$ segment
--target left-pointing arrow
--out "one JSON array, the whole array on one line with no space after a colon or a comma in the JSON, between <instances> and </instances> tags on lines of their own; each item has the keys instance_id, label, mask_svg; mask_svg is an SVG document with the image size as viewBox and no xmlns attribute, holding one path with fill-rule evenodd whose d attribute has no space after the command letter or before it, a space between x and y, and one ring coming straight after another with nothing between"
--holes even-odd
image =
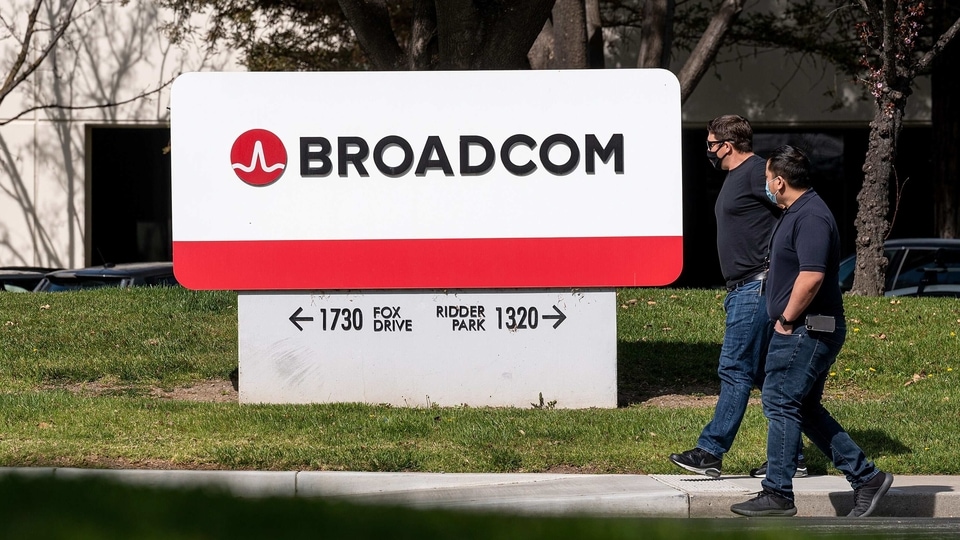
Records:
<instances>
[{"instance_id":1,"label":"left-pointing arrow","mask_svg":"<svg viewBox=\"0 0 960 540\"><path fill-rule=\"evenodd\" d=\"M305 322L309 321L311 322L315 319L312 317L297 317L303 310L301 306L290 316L289 320L297 327L299 331L303 331L303 329L299 322Z\"/></svg>"}]
</instances>

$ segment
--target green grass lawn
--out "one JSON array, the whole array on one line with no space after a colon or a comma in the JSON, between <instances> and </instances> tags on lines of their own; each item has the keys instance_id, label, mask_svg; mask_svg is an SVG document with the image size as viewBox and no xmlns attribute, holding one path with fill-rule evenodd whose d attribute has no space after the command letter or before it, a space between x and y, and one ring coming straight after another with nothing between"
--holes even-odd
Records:
<instances>
[{"instance_id":1,"label":"green grass lawn","mask_svg":"<svg viewBox=\"0 0 960 540\"><path fill-rule=\"evenodd\" d=\"M709 395L717 392L716 362L723 331L722 292L712 290L626 289L618 291L618 391L619 409L586 409L439 407L410 409L358 404L294 405L247 405L160 400L149 396L148 390L226 378L237 362L236 294L227 292L198 292L179 289L113 289L50 294L1 294L0 303L0 466L154 467L295 470L501 472L567 470L602 473L675 473L666 455L692 447L713 410L703 406L653 407L644 402L661 394ZM898 474L959 474L960 464L955 458L960 430L960 301L952 299L847 298L849 334L826 388L827 406L882 469ZM759 405L752 405L733 449L724 459L724 472L744 473L764 459L766 426ZM73 393L65 387L86 381L117 389L97 396ZM809 464L815 472L836 474L818 452L808 447Z\"/></svg>"}]
</instances>

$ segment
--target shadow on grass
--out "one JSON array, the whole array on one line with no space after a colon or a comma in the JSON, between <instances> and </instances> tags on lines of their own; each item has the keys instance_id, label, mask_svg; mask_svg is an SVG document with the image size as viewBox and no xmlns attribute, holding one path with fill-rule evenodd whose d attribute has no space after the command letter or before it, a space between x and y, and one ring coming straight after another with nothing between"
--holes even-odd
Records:
<instances>
[{"instance_id":1,"label":"shadow on grass","mask_svg":"<svg viewBox=\"0 0 960 540\"><path fill-rule=\"evenodd\" d=\"M884 431L869 429L867 430L848 430L848 435L862 448L868 459L872 460L881 455L900 455L912 453L912 449L901 442L891 437ZM829 458L822 453L809 440L805 439L804 453L810 473L814 475L830 474L836 470Z\"/></svg>"},{"instance_id":2,"label":"shadow on grass","mask_svg":"<svg viewBox=\"0 0 960 540\"><path fill-rule=\"evenodd\" d=\"M630 342L618 341L618 406L624 407L640 403L656 396L682 393L716 395L719 391L719 380L717 374L717 364L721 347L719 343L651 342Z\"/></svg>"},{"instance_id":3,"label":"shadow on grass","mask_svg":"<svg viewBox=\"0 0 960 540\"><path fill-rule=\"evenodd\" d=\"M874 429L868 429L866 430L848 430L849 434L857 444L861 446L867 456L871 458L882 455L899 455L910 454L914 450L901 442L889 436L887 432Z\"/></svg>"},{"instance_id":4,"label":"shadow on grass","mask_svg":"<svg viewBox=\"0 0 960 540\"><path fill-rule=\"evenodd\" d=\"M399 540L521 538L527 540L584 540L618 538L642 538L651 540L681 538L700 538L742 540L805 538L781 527L746 532L736 527L717 527L718 520L690 520L686 519L594 517L572 515L552 517L525 516L503 513L361 505L316 498L239 498L217 490L167 490L138 487L93 480L61 481L50 478L0 477L0 538L33 538L72 540L76 538L121 539L135 538L170 539L323 538L327 540Z\"/></svg>"}]
</instances>

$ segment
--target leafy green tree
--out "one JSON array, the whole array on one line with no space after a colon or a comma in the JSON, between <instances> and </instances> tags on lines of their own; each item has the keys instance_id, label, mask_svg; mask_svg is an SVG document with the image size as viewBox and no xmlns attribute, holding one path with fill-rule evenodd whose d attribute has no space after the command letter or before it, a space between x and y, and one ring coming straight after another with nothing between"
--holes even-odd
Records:
<instances>
[{"instance_id":1,"label":"leafy green tree","mask_svg":"<svg viewBox=\"0 0 960 540\"><path fill-rule=\"evenodd\" d=\"M864 97L875 103L863 168L864 182L857 198L859 208L856 220L857 268L853 293L865 295L882 295L887 261L883 255L883 244L890 230L890 186L896 183L895 163L905 107L916 77L934 72L934 127L937 134L937 172L936 225L942 236L957 237L960 220L960 192L956 180L960 161L954 148L960 135L956 113L958 95L955 76L957 45L947 49L960 27L960 6L941 0L932 3L921 0L797 0L773 9L756 11L742 17L725 29L724 45L784 52L815 56L830 62L863 84ZM650 41L641 42L640 65L667 64L671 49L691 50L693 56L701 45L691 46L699 28L707 27L706 36L718 15L712 2L681 3L668 0L649 0L640 7L631 1L605 0L607 20L640 27ZM700 79L685 77L686 65L680 73L680 81ZM934 63L945 49L948 56L943 62ZM934 71L939 65L940 77Z\"/></svg>"},{"instance_id":2,"label":"leafy green tree","mask_svg":"<svg viewBox=\"0 0 960 540\"><path fill-rule=\"evenodd\" d=\"M177 16L168 29L175 40L200 32L209 44L227 46L243 52L242 62L251 70L426 69L512 69L530 67L526 56L550 13L555 0L507 0L491 1L445 0L441 1L419 0L408 2L381 0L240 0L233 2L214 0L160 0L161 4L173 9ZM209 26L204 29L190 24L195 13L209 14Z\"/></svg>"}]
</instances>

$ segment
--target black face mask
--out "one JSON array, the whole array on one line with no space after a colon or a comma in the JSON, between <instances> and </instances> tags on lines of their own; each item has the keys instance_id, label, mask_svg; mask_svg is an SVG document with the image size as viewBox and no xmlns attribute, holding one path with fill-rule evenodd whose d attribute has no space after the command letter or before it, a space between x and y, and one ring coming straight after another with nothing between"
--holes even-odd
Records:
<instances>
[{"instance_id":1,"label":"black face mask","mask_svg":"<svg viewBox=\"0 0 960 540\"><path fill-rule=\"evenodd\" d=\"M717 170L721 170L721 164L722 158L718 158L717 152L708 150L706 153L707 158L710 162L713 167Z\"/></svg>"}]
</instances>

